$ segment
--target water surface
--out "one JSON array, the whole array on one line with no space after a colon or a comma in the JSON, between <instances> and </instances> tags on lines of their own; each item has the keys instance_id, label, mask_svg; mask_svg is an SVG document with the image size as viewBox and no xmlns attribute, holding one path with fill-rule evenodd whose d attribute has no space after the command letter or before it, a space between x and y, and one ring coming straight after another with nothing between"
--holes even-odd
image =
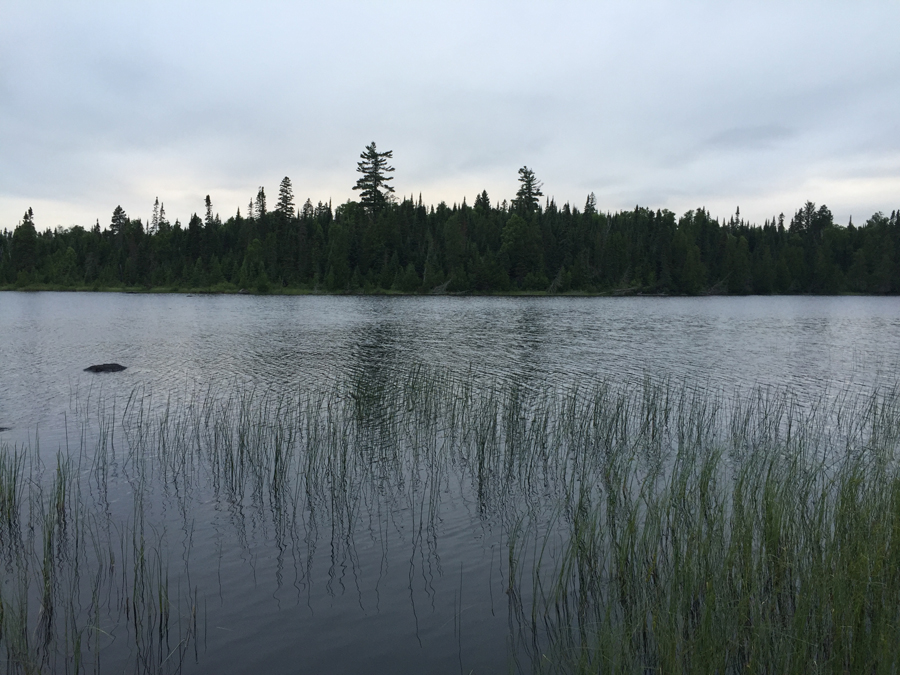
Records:
<instances>
[{"instance_id":1,"label":"water surface","mask_svg":"<svg viewBox=\"0 0 900 675\"><path fill-rule=\"evenodd\" d=\"M383 435L374 419L371 434L351 438L374 464L352 469L311 462L303 471L323 499L293 493L290 517L282 515L278 493L255 494L251 478L241 476L231 487L218 482L229 473L201 463L176 479L162 472L166 457L155 457L148 478L135 481L134 430L163 410L195 420L191 406L238 392L271 401L302 401L309 391L347 388L355 397L332 400L355 415L367 415L363 400L370 388L399 386L396 374L424 367L458 381L478 381L497 389L534 391L600 379L626 387L648 378L681 382L692 388L726 393L758 387L787 388L803 401L895 383L900 364L900 298L835 297L717 298L535 298L295 297L2 293L0 299L0 424L6 448L38 445L46 465L60 448L76 457L90 508L129 528L139 495L155 555L168 563L172 596L197 598L201 620L185 672L244 672L250 662L266 672L499 672L519 659L518 669L529 673L528 650L518 646L510 588L508 542L523 511L512 506L535 498L505 487L487 495L468 461L420 463L407 455L391 461L393 445L415 445L411 438ZM99 647L105 663L127 670L137 648L128 644L124 624L110 608ZM116 437L104 462L102 487L95 449L107 418ZM86 365L117 361L129 369L117 374L85 374ZM557 488L550 481L544 489L548 500ZM430 439L442 442L439 428Z\"/></svg>"},{"instance_id":2,"label":"water surface","mask_svg":"<svg viewBox=\"0 0 900 675\"><path fill-rule=\"evenodd\" d=\"M20 439L38 430L45 442L59 443L63 412L70 410L73 393L94 387L120 393L142 384L158 393L186 386L251 382L269 387L294 388L340 378L348 373L417 362L504 379L565 382L582 377L609 376L618 380L663 375L725 389L758 385L787 386L810 397L828 389L895 379L900 369L900 297L597 298L295 297L143 295L88 293L2 293L0 301L0 426L13 427L5 438ZM82 372L87 365L113 361L129 367L113 377Z\"/></svg>"}]
</instances>

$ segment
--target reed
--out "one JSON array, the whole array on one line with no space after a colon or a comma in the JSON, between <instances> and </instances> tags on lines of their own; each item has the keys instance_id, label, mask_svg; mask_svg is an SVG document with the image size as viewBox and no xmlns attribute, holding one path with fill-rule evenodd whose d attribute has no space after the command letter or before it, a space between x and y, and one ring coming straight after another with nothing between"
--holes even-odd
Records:
<instances>
[{"instance_id":1,"label":"reed","mask_svg":"<svg viewBox=\"0 0 900 675\"><path fill-rule=\"evenodd\" d=\"M9 672L119 669L140 672L179 672L198 646L198 609L207 590L192 584L190 556L198 511L209 501L227 516L235 543L251 561L255 532L274 542L279 588L285 554L294 556L298 587L312 585L317 543L330 538L327 591L360 568L356 542L361 536L388 546L386 532L403 518L420 559L441 575L439 543L443 513L452 500L471 504L474 517L499 526L506 548L501 587L510 604L510 661L527 670L557 672L737 671L776 672L895 672L900 624L900 394L896 388L859 395L846 391L810 400L788 390L761 389L729 395L690 383L647 377L634 382L582 381L566 385L407 366L363 370L295 392L235 383L219 388L200 386L158 395L138 388L121 402L88 391L74 406L79 421L78 448L62 449L46 467L36 447L0 447L0 523L4 564L0 576L0 647Z\"/></svg>"},{"instance_id":2,"label":"reed","mask_svg":"<svg viewBox=\"0 0 900 675\"><path fill-rule=\"evenodd\" d=\"M900 538L900 471L896 422L900 417L900 400L895 390L836 408L823 402L801 411L786 397L757 396L716 411L697 399L673 417L672 445L656 468L645 461L656 453L651 437L606 459L608 467L596 495L583 493L570 516L557 567L550 574L535 564L534 573L549 580L535 585L535 613L547 618L539 637L543 669L552 672L895 672L898 662L897 640L900 636ZM672 411L644 409L659 420Z\"/></svg>"}]
</instances>

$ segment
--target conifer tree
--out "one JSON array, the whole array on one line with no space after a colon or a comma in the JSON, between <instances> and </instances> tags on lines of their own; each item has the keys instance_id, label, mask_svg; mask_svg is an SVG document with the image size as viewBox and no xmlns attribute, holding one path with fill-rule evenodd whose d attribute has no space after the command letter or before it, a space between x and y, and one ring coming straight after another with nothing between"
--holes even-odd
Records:
<instances>
[{"instance_id":1,"label":"conifer tree","mask_svg":"<svg viewBox=\"0 0 900 675\"><path fill-rule=\"evenodd\" d=\"M113 232L117 234L123 231L128 221L127 215L122 207L119 204L114 210L111 220L110 229Z\"/></svg>"},{"instance_id":2,"label":"conifer tree","mask_svg":"<svg viewBox=\"0 0 900 675\"><path fill-rule=\"evenodd\" d=\"M262 219L266 215L267 211L266 202L266 198L264 190L264 187L260 186L258 192L256 199L256 215L257 219Z\"/></svg>"},{"instance_id":3,"label":"conifer tree","mask_svg":"<svg viewBox=\"0 0 900 675\"><path fill-rule=\"evenodd\" d=\"M378 152L374 140L360 156L361 160L358 164L357 171L363 175L352 189L361 191L360 200L364 207L371 213L380 209L388 200L395 188L387 183L394 178L386 175L395 169L387 164L387 160L392 158L392 151Z\"/></svg>"},{"instance_id":4,"label":"conifer tree","mask_svg":"<svg viewBox=\"0 0 900 675\"><path fill-rule=\"evenodd\" d=\"M12 249L14 269L19 272L30 272L37 263L37 235L33 220L33 211L30 206L25 213L21 222L14 232L12 238Z\"/></svg>"},{"instance_id":5,"label":"conifer tree","mask_svg":"<svg viewBox=\"0 0 900 675\"><path fill-rule=\"evenodd\" d=\"M544 195L541 191L542 183L536 179L534 172L526 166L524 166L518 170L520 186L514 201L514 207L518 210L526 214L530 214L536 210L539 202L537 198Z\"/></svg>"},{"instance_id":6,"label":"conifer tree","mask_svg":"<svg viewBox=\"0 0 900 675\"><path fill-rule=\"evenodd\" d=\"M310 220L314 218L315 214L315 209L312 204L310 199L308 198L302 207L301 216L304 220Z\"/></svg>"},{"instance_id":7,"label":"conifer tree","mask_svg":"<svg viewBox=\"0 0 900 675\"><path fill-rule=\"evenodd\" d=\"M157 196L154 202L152 214L149 229L149 234L155 234L158 229L160 218L160 204Z\"/></svg>"},{"instance_id":8,"label":"conifer tree","mask_svg":"<svg viewBox=\"0 0 900 675\"><path fill-rule=\"evenodd\" d=\"M491 205L489 197L487 191L483 190L481 194L476 196L474 204L474 209L479 212L483 212L486 213L490 211Z\"/></svg>"},{"instance_id":9,"label":"conifer tree","mask_svg":"<svg viewBox=\"0 0 900 675\"><path fill-rule=\"evenodd\" d=\"M277 202L276 210L280 215L286 219L293 217L295 208L292 186L290 179L286 175L280 183L278 203Z\"/></svg>"}]
</instances>

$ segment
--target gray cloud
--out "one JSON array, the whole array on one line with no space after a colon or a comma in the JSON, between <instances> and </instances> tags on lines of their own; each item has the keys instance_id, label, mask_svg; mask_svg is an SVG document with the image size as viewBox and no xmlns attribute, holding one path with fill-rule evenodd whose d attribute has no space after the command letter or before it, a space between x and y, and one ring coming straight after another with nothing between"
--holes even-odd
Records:
<instances>
[{"instance_id":1,"label":"gray cloud","mask_svg":"<svg viewBox=\"0 0 900 675\"><path fill-rule=\"evenodd\" d=\"M755 126L736 127L724 130L713 135L706 141L706 146L726 151L741 150L768 149L776 146L779 142L791 138L795 133L788 129L777 125L761 125Z\"/></svg>"},{"instance_id":2,"label":"gray cloud","mask_svg":"<svg viewBox=\"0 0 900 675\"><path fill-rule=\"evenodd\" d=\"M758 220L795 208L807 198L828 203L838 218L900 207L900 116L900 58L888 28L899 24L900 7L893 3L698 3L473 3L151 3L136 8L123 2L6 3L0 16L0 228L14 226L27 206L35 206L39 226L106 223L116 203L135 216L146 216L156 195L166 202L168 214L186 219L208 193L223 216L245 205L260 184L274 191L282 176L289 175L302 199L351 199L358 153L372 140L393 151L397 192L456 203L486 188L496 201L515 194L517 168L526 164L536 171L548 195L580 206L592 190L604 209L631 208L637 203L678 212L705 204L724 217L740 203L743 214Z\"/></svg>"}]
</instances>

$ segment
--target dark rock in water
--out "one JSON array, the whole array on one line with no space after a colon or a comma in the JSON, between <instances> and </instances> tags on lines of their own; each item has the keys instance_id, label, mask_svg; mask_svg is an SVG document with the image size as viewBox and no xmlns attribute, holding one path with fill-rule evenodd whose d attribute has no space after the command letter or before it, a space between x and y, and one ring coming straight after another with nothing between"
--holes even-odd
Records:
<instances>
[{"instance_id":1,"label":"dark rock in water","mask_svg":"<svg viewBox=\"0 0 900 675\"><path fill-rule=\"evenodd\" d=\"M0 426L0 432L8 431L11 428L9 427Z\"/></svg>"},{"instance_id":2,"label":"dark rock in water","mask_svg":"<svg viewBox=\"0 0 900 675\"><path fill-rule=\"evenodd\" d=\"M99 373L108 372L117 372L125 370L126 367L116 363L109 363L105 364L92 365L84 369L87 372Z\"/></svg>"}]
</instances>

